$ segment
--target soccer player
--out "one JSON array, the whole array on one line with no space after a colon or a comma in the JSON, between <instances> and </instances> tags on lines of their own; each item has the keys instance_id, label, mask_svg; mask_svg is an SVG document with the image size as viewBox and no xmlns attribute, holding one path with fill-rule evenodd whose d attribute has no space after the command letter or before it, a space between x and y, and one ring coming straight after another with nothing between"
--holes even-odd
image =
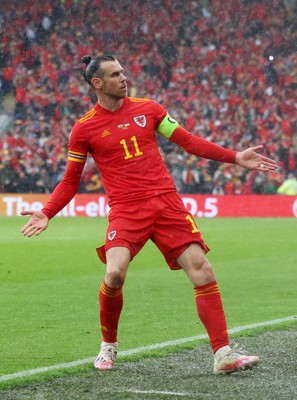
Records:
<instances>
[{"instance_id":1,"label":"soccer player","mask_svg":"<svg viewBox=\"0 0 297 400\"><path fill-rule=\"evenodd\" d=\"M82 60L86 65L83 75L86 81L96 93L98 100L97 104L79 120L75 124L70 135L68 161L64 177L55 189L45 207L39 212L25 211L21 214L31 216L29 221L20 231L26 236L38 235L47 228L49 220L68 204L77 192L81 176L88 153L92 156L100 172L111 209L108 218L109 222L105 244L97 249L98 255L102 261L106 263L106 274L99 291L102 340L99 354L93 363L96 370L111 370L114 366L118 345L118 325L123 304L123 288L129 264L150 238L159 249L171 269L183 269L193 283L197 312L208 334L214 357L214 373L219 374L249 369L261 362L257 356L250 356L229 347L228 331L220 294L213 269L205 255L210 250L204 241L193 217L186 209L177 193L173 180L163 163L157 144L156 133L181 146L188 152L200 157L228 163L235 163L247 169L263 171L271 171L277 168L275 161L259 154L263 146L251 147L241 152L225 149L206 140L192 135L180 126L166 111L163 106L148 98L128 98L126 78L119 62L114 56L105 55L93 58L85 55Z\"/></svg>"}]
</instances>

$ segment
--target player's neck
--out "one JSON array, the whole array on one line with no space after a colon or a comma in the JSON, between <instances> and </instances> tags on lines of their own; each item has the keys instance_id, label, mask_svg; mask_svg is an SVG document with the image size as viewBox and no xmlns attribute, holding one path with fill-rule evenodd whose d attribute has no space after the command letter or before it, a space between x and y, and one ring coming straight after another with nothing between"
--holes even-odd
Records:
<instances>
[{"instance_id":1,"label":"player's neck","mask_svg":"<svg viewBox=\"0 0 297 400\"><path fill-rule=\"evenodd\" d=\"M116 111L121 107L123 103L123 99L115 99L108 97L103 98L101 97L99 98L98 96L98 104L105 109L112 112Z\"/></svg>"}]
</instances>

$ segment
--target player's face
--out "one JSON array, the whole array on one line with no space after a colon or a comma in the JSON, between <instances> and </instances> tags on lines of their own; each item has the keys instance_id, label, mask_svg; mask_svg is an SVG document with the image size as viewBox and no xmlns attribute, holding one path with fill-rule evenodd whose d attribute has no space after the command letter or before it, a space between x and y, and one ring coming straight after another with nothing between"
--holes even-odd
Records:
<instances>
[{"instance_id":1,"label":"player's face","mask_svg":"<svg viewBox=\"0 0 297 400\"><path fill-rule=\"evenodd\" d=\"M103 80L101 80L102 86L102 92L107 96L116 99L121 99L127 96L127 84L125 75L123 73L123 69L117 60L115 61L107 61L102 64L101 67L104 72Z\"/></svg>"}]
</instances>

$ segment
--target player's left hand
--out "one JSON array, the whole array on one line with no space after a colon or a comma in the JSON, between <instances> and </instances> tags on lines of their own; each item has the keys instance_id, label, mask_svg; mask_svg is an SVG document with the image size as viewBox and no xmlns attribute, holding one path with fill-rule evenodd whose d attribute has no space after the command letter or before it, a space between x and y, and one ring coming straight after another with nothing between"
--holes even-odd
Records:
<instances>
[{"instance_id":1,"label":"player's left hand","mask_svg":"<svg viewBox=\"0 0 297 400\"><path fill-rule=\"evenodd\" d=\"M277 163L274 160L257 153L263 149L263 145L258 145L260 146L251 147L241 152L237 152L235 162L239 165L247 169L263 171L265 172L270 171L275 171L278 167Z\"/></svg>"}]
</instances>

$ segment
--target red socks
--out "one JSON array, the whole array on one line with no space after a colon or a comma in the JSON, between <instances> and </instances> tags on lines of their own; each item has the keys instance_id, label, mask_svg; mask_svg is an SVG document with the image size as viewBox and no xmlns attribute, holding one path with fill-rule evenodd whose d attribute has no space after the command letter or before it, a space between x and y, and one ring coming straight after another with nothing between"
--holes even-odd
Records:
<instances>
[{"instance_id":1,"label":"red socks","mask_svg":"<svg viewBox=\"0 0 297 400\"><path fill-rule=\"evenodd\" d=\"M112 343L117 342L117 338L118 324L123 305L122 287L115 289L108 287L104 280L101 285L99 294L100 310L100 317L102 336L104 342L108 343Z\"/></svg>"},{"instance_id":2,"label":"red socks","mask_svg":"<svg viewBox=\"0 0 297 400\"><path fill-rule=\"evenodd\" d=\"M205 327L210 339L210 342L214 353L220 348L229 344L228 334L226 321L221 299L219 288L216 281L205 285L194 287L195 296L196 300L196 305L198 314L201 321Z\"/></svg>"},{"instance_id":3,"label":"red socks","mask_svg":"<svg viewBox=\"0 0 297 400\"><path fill-rule=\"evenodd\" d=\"M227 326L219 289L216 281L208 284L194 288L197 310L200 319L205 327L210 339L210 342L214 353L220 348L229 344ZM117 333L119 320L123 305L123 300L122 287L115 289L108 287L104 280L99 291L100 311L100 318L103 341L107 343L113 343L117 342Z\"/></svg>"}]
</instances>

